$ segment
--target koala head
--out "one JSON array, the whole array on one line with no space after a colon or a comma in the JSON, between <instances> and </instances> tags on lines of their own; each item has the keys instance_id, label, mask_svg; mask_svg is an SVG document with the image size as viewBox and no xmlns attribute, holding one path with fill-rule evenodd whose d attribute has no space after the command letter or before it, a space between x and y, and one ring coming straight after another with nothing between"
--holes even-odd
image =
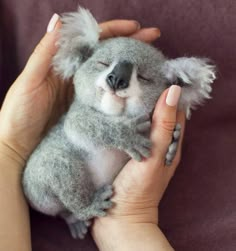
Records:
<instances>
[{"instance_id":1,"label":"koala head","mask_svg":"<svg viewBox=\"0 0 236 251\"><path fill-rule=\"evenodd\" d=\"M53 65L56 72L61 75L64 79L73 78L75 89L75 98L84 104L92 107L108 115L115 116L127 115L128 116L135 116L142 113L149 113L153 110L154 106L160 95L166 88L173 84L177 84L182 86L182 92L179 105L189 113L190 109L201 103L206 98L210 98L211 84L215 78L215 67L209 63L209 59L203 59L191 57L189 58L185 57L169 60L157 49L145 43L131 38L121 37L100 41L99 36L100 30L98 24L89 11L79 7L78 12L64 14L62 18L62 26L60 36L58 43L58 51L53 60Z\"/></svg>"},{"instance_id":2,"label":"koala head","mask_svg":"<svg viewBox=\"0 0 236 251\"><path fill-rule=\"evenodd\" d=\"M94 107L100 111L109 115L123 115L134 116L145 113L150 113L154 107L158 97L166 87L159 68L165 58L162 54L152 47L133 39L125 38L114 38L99 43L95 49L92 56L87 59L76 72L74 76L74 81L76 92L76 96L85 103Z\"/></svg>"}]
</instances>

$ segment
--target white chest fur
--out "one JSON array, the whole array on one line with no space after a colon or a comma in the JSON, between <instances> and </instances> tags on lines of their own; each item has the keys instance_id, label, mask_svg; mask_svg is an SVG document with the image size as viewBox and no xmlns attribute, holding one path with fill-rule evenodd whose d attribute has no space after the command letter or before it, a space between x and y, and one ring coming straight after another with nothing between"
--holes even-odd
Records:
<instances>
[{"instance_id":1,"label":"white chest fur","mask_svg":"<svg viewBox=\"0 0 236 251\"><path fill-rule=\"evenodd\" d=\"M91 157L88 164L89 171L96 188L100 187L106 184L111 184L114 179L119 172L126 163L127 162L129 158L125 153L118 150L114 150L102 149L103 150L96 149L91 155Z\"/></svg>"},{"instance_id":2,"label":"white chest fur","mask_svg":"<svg viewBox=\"0 0 236 251\"><path fill-rule=\"evenodd\" d=\"M130 157L125 153L121 151L116 149L112 149L96 148L92 142L84 136L73 133L73 131L68 131L66 134L71 143L72 143L76 146L79 142L79 147L84 149L85 151L89 153L89 157L86 163L90 174L92 178L93 182L97 188L103 185L107 184L111 184L114 179L123 166L126 164Z\"/></svg>"}]
</instances>

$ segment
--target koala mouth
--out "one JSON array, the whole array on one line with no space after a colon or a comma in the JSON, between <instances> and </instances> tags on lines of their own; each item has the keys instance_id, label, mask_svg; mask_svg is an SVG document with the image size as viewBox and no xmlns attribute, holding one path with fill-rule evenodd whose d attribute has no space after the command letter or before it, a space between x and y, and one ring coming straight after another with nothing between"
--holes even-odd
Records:
<instances>
[{"instance_id":1,"label":"koala mouth","mask_svg":"<svg viewBox=\"0 0 236 251\"><path fill-rule=\"evenodd\" d=\"M115 91L109 88L106 88L106 89L102 87L99 87L99 92L100 90L101 95L107 94L109 95L114 99L118 101L124 100L126 98L124 97L119 96L119 94Z\"/></svg>"}]
</instances>

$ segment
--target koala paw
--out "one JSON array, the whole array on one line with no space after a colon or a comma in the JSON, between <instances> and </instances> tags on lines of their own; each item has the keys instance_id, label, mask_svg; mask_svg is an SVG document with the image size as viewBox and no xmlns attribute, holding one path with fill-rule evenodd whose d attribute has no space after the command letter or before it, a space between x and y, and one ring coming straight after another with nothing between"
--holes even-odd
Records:
<instances>
[{"instance_id":1,"label":"koala paw","mask_svg":"<svg viewBox=\"0 0 236 251\"><path fill-rule=\"evenodd\" d=\"M150 132L151 127L151 123L150 118L148 115L143 115L139 117L134 119L133 123L137 124L136 125L136 131L139 133L145 133Z\"/></svg>"},{"instance_id":2,"label":"koala paw","mask_svg":"<svg viewBox=\"0 0 236 251\"><path fill-rule=\"evenodd\" d=\"M95 193L94 199L91 206L91 213L93 216L94 217L102 217L106 215L106 210L112 207L113 203L110 200L113 194L113 190L111 185L106 185L101 188Z\"/></svg>"},{"instance_id":3,"label":"koala paw","mask_svg":"<svg viewBox=\"0 0 236 251\"><path fill-rule=\"evenodd\" d=\"M174 158L175 157L178 146L178 142L180 137L181 131L181 126L180 124L176 124L175 128L173 132L173 136L171 144L170 144L166 155L166 159L165 163L168 167L169 166L171 165Z\"/></svg>"},{"instance_id":4,"label":"koala paw","mask_svg":"<svg viewBox=\"0 0 236 251\"><path fill-rule=\"evenodd\" d=\"M83 221L77 220L76 222L69 224L68 224L71 234L74 239L84 239L84 238L88 231L89 226L90 228L91 222L92 221L86 220L88 221Z\"/></svg>"},{"instance_id":5,"label":"koala paw","mask_svg":"<svg viewBox=\"0 0 236 251\"><path fill-rule=\"evenodd\" d=\"M128 142L126 142L125 150L131 157L137 161L141 161L143 157L148 158L150 155L151 151L151 147L152 145L150 139L146 136L143 134L150 132L151 125L150 118L148 115L143 115L139 117L132 119L130 124L133 134L130 138Z\"/></svg>"}]
</instances>

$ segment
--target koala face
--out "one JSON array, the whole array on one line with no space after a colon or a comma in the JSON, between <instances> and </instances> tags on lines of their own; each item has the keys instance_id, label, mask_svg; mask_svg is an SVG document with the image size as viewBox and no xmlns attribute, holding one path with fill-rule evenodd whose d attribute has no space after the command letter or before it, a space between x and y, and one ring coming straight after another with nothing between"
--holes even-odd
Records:
<instances>
[{"instance_id":1,"label":"koala face","mask_svg":"<svg viewBox=\"0 0 236 251\"><path fill-rule=\"evenodd\" d=\"M85 62L81 66L75 73L74 81L77 97L83 102L108 115L118 116L123 115L134 116L141 113L150 113L152 110L157 99L166 86L160 70L160 68L165 59L161 52L148 45L130 38L115 38L100 43L94 51L93 55Z\"/></svg>"},{"instance_id":2,"label":"koala face","mask_svg":"<svg viewBox=\"0 0 236 251\"><path fill-rule=\"evenodd\" d=\"M76 93L75 98L84 104L90 106L99 111L112 116L135 116L141 113L150 113L163 90L172 84L178 84L182 86L182 89L179 106L187 111L187 117L190 113L190 109L203 102L209 95L212 89L211 84L215 78L215 66L210 63L208 59L192 57L184 57L170 60L165 58L159 50L145 43L129 38L122 37L99 41L99 35L100 29L96 21L89 11L79 7L78 12L64 14L62 18L62 26L58 43L58 51L53 60L53 65L55 72L62 76L63 79L73 78Z\"/></svg>"}]
</instances>

